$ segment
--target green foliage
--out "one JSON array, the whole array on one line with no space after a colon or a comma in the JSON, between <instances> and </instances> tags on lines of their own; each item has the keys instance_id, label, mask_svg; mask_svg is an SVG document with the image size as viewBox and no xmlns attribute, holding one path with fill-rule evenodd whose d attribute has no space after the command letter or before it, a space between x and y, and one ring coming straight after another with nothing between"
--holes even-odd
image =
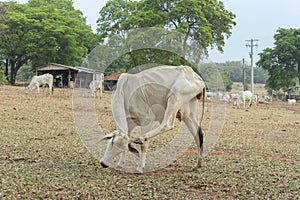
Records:
<instances>
[{"instance_id":1,"label":"green foliage","mask_svg":"<svg viewBox=\"0 0 300 200\"><path fill-rule=\"evenodd\" d=\"M230 62L214 64L215 63L206 63L201 65L201 67L205 69L200 72L206 73L210 73L207 70L207 68L216 68L220 74L223 80L224 85L226 89L226 91L231 91L233 82L243 82L243 67L242 62L238 61L230 61ZM267 80L268 74L266 70L259 68L255 67L254 70L254 82L257 83L263 83ZM246 65L245 67L245 71L246 77L245 76L246 85L246 89L250 83L251 70L251 66Z\"/></svg>"},{"instance_id":2,"label":"green foliage","mask_svg":"<svg viewBox=\"0 0 300 200\"><path fill-rule=\"evenodd\" d=\"M215 89L222 90L223 87L224 89L224 91L231 91L233 83L231 79L230 80L230 75L229 71L221 69L214 65L210 65L206 64L201 66L200 71L201 76L203 77L206 83L206 85L209 91L216 92Z\"/></svg>"},{"instance_id":3,"label":"green foliage","mask_svg":"<svg viewBox=\"0 0 300 200\"><path fill-rule=\"evenodd\" d=\"M34 69L33 71L31 65L24 65L18 72L17 76L16 77L16 81L19 82L25 83L29 83L31 79L35 74L35 73Z\"/></svg>"},{"instance_id":4,"label":"green foliage","mask_svg":"<svg viewBox=\"0 0 300 200\"><path fill-rule=\"evenodd\" d=\"M225 63L218 63L217 65L220 69L224 70L225 69L229 72L230 76L230 79L234 82L243 82L243 65L241 61L229 61ZM265 83L268 76L268 75L267 71L261 68L255 67L254 68L254 82L257 83ZM251 70L251 66L249 65L245 65L245 72L246 78L245 76L246 82L250 82Z\"/></svg>"},{"instance_id":5,"label":"green foliage","mask_svg":"<svg viewBox=\"0 0 300 200\"><path fill-rule=\"evenodd\" d=\"M192 56L196 58L200 58L202 52L196 51L192 47L190 51L183 51L181 40L184 36L179 33L169 31L159 28L152 27L143 29L130 30L126 32L124 30L124 35L122 36L117 35L113 36L103 44L99 44L89 55L85 61L85 66L94 68L103 71L108 67L111 72L105 71L108 73L119 71L127 71L138 66L152 63L168 65L186 65L193 66L194 61L191 61L187 58ZM191 46L197 44L195 41Z\"/></svg>"},{"instance_id":6,"label":"green foliage","mask_svg":"<svg viewBox=\"0 0 300 200\"><path fill-rule=\"evenodd\" d=\"M229 37L231 33L231 28L236 24L233 20L235 15L225 9L223 3L213 0L208 2L205 0L183 0L179 1L163 0L144 0L140 1L122 0L109 0L100 12L100 17L97 22L98 24L98 33L102 42L106 39L110 40L115 37L123 38L128 36L128 32L137 28L154 27L162 28L168 31L165 35L151 38L158 45L160 41L167 41L171 46L174 38L171 31L176 32L182 35L176 38L175 46L171 47L179 50L185 54L174 55L174 52L170 52L147 48L147 43L150 41L143 38L143 34L138 35L132 40L127 40L128 44L114 43L116 45L130 45L137 40L143 39L145 43L139 47L140 49L130 52L129 58L132 62L132 67L146 63L153 62L174 65L184 65L188 60L198 64L203 56L207 54L207 47L212 46L216 46L221 52L223 49L225 37Z\"/></svg>"},{"instance_id":7,"label":"green foliage","mask_svg":"<svg viewBox=\"0 0 300 200\"><path fill-rule=\"evenodd\" d=\"M73 66L81 63L83 57L96 45L96 38L92 31L90 26L86 25L86 21L81 12L73 8L73 2L70 0L29 0L28 4L18 4L13 2L5 3L5 6L9 7L7 13L8 17L0 27L0 32L3 35L0 39L0 54L9 60L11 71L11 84L15 82L16 75L19 69L30 60L33 68L39 67L51 62L55 62Z\"/></svg>"},{"instance_id":8,"label":"green foliage","mask_svg":"<svg viewBox=\"0 0 300 200\"><path fill-rule=\"evenodd\" d=\"M231 91L232 89L233 82L232 81L230 78L230 74L229 71L225 70L220 72L222 73L221 74L223 81L226 91Z\"/></svg>"},{"instance_id":9,"label":"green foliage","mask_svg":"<svg viewBox=\"0 0 300 200\"><path fill-rule=\"evenodd\" d=\"M266 87L270 90L272 89L277 90L282 89L286 89L290 87L295 86L297 79L300 84L300 29L286 29L280 28L274 36L275 42L275 48L266 48L259 54L260 58L257 65L269 72L269 77L266 83Z\"/></svg>"},{"instance_id":10,"label":"green foliage","mask_svg":"<svg viewBox=\"0 0 300 200\"><path fill-rule=\"evenodd\" d=\"M4 71L0 69L0 85L7 84L8 84L8 82L4 74Z\"/></svg>"},{"instance_id":11,"label":"green foliage","mask_svg":"<svg viewBox=\"0 0 300 200\"><path fill-rule=\"evenodd\" d=\"M134 10L137 10L137 6L138 2L125 0L109 0L99 13L100 17L97 21L98 26L99 28L97 30L100 37L102 41L107 37L111 37L115 35L120 33L125 30L128 30L128 28L126 29L123 24L129 18L130 14L132 14Z\"/></svg>"},{"instance_id":12,"label":"green foliage","mask_svg":"<svg viewBox=\"0 0 300 200\"><path fill-rule=\"evenodd\" d=\"M117 34L124 30L127 30L139 27L154 27L152 26L167 28L165 29L178 31L187 37L183 39L183 43L187 42L188 37L200 42L202 48L205 49L211 45L215 45L221 52L223 49L225 36L229 37L231 33L231 29L235 24L234 20L235 15L229 11L225 9L223 3L215 0L210 1L202 0L182 0L178 1L170 0L144 0L140 1L120 0L110 0L100 12L100 17L98 20L98 31L102 39L113 34Z\"/></svg>"}]
</instances>

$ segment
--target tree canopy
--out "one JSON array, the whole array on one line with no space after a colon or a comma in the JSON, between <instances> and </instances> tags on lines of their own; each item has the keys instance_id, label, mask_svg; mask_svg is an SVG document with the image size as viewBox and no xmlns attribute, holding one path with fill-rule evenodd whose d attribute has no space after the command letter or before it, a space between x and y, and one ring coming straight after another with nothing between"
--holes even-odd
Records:
<instances>
[{"instance_id":1,"label":"tree canopy","mask_svg":"<svg viewBox=\"0 0 300 200\"><path fill-rule=\"evenodd\" d=\"M33 68L39 67L51 62L55 62L73 66L81 63L84 56L95 46L96 38L92 31L90 26L86 25L86 21L81 12L74 9L72 0L29 0L28 4L19 4L14 2L2 3L0 7L6 8L6 18L2 19L3 22L0 26L0 55L7 60L10 67L10 83L14 85L17 72L24 64L30 62Z\"/></svg>"},{"instance_id":2,"label":"tree canopy","mask_svg":"<svg viewBox=\"0 0 300 200\"><path fill-rule=\"evenodd\" d=\"M259 54L260 58L256 64L269 72L269 78L267 79L266 86L269 89L279 90L280 89L286 89L290 87L295 86L298 78L298 82L300 85L300 29L289 29L279 28L274 36L275 41L274 44L275 46L272 48L266 48Z\"/></svg>"},{"instance_id":3,"label":"tree canopy","mask_svg":"<svg viewBox=\"0 0 300 200\"><path fill-rule=\"evenodd\" d=\"M100 16L98 20L98 33L102 41L117 35L121 37L126 36L126 32L133 29L149 27L159 27L169 31L175 31L181 34L183 37L178 38L185 52L194 53L190 49L196 49L203 54L207 55L207 50L208 46L217 47L218 50L223 51L224 42L225 38L231 36L231 29L235 24L234 20L235 16L232 12L226 10L222 2L215 0L143 0L139 1L129 0L109 0L100 12ZM153 55L151 62L155 62L153 59L164 63L160 64L174 64L178 65L186 63L185 58L178 56L175 58L174 54L160 51L161 50L148 49L146 53ZM139 51L131 52L130 55L134 66L149 62L149 57L145 56L146 50L139 49ZM199 63L201 57L194 54L195 63ZM189 43L192 39L194 43ZM163 39L157 38L158 41Z\"/></svg>"}]
</instances>

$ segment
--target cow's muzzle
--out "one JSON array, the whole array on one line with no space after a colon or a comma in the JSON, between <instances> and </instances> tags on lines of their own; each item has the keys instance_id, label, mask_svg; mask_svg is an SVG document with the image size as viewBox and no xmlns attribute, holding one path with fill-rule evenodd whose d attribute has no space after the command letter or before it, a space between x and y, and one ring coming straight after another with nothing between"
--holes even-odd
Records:
<instances>
[{"instance_id":1,"label":"cow's muzzle","mask_svg":"<svg viewBox=\"0 0 300 200\"><path fill-rule=\"evenodd\" d=\"M108 168L108 165L105 164L101 161L100 163L103 168Z\"/></svg>"}]
</instances>

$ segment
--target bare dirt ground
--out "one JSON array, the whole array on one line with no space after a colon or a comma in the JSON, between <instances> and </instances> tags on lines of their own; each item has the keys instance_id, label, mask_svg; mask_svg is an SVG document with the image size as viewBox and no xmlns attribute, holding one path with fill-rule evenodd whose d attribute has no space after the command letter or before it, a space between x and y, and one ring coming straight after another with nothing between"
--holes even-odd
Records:
<instances>
[{"instance_id":1,"label":"bare dirt ground","mask_svg":"<svg viewBox=\"0 0 300 200\"><path fill-rule=\"evenodd\" d=\"M300 182L299 159L300 151L300 102L295 106L288 106L286 102L275 101L270 104L259 105L248 109L233 109L231 104L226 105L225 121L222 133L215 147L204 159L204 163L200 171L190 171L196 161L196 150L194 144L178 160L162 170L140 175L122 173L113 169L104 169L100 167L99 161L90 154L78 135L75 126L72 108L72 90L55 88L54 94L50 97L44 93L24 95L24 87L0 86L0 199L300 199ZM95 104L99 123L105 133L114 129L114 122L111 115L111 103L112 93L105 91L103 99L97 99ZM167 137L154 139L150 148L154 149L168 141ZM207 102L207 114L204 125L206 132L211 120L209 106Z\"/></svg>"}]
</instances>

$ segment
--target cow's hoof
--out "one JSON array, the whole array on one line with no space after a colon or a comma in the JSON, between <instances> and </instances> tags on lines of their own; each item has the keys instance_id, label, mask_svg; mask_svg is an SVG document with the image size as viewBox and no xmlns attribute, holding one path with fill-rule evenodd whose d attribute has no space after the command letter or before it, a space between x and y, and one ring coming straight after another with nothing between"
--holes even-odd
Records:
<instances>
[{"instance_id":1,"label":"cow's hoof","mask_svg":"<svg viewBox=\"0 0 300 200\"><path fill-rule=\"evenodd\" d=\"M143 144L143 142L140 138L136 138L133 142L136 144Z\"/></svg>"},{"instance_id":2,"label":"cow's hoof","mask_svg":"<svg viewBox=\"0 0 300 200\"><path fill-rule=\"evenodd\" d=\"M133 173L137 175L141 175L143 172L139 170L135 170Z\"/></svg>"},{"instance_id":3,"label":"cow's hoof","mask_svg":"<svg viewBox=\"0 0 300 200\"><path fill-rule=\"evenodd\" d=\"M200 168L196 167L193 167L191 171L192 172L200 172Z\"/></svg>"},{"instance_id":4,"label":"cow's hoof","mask_svg":"<svg viewBox=\"0 0 300 200\"><path fill-rule=\"evenodd\" d=\"M101 166L104 168L108 168L108 165L107 165L102 162L100 162Z\"/></svg>"},{"instance_id":5,"label":"cow's hoof","mask_svg":"<svg viewBox=\"0 0 300 200\"><path fill-rule=\"evenodd\" d=\"M198 160L196 166L194 168L197 170L201 168L202 166L202 160L200 160L202 159Z\"/></svg>"},{"instance_id":6,"label":"cow's hoof","mask_svg":"<svg viewBox=\"0 0 300 200\"><path fill-rule=\"evenodd\" d=\"M118 165L117 164L116 169L122 169L122 165Z\"/></svg>"}]
</instances>

